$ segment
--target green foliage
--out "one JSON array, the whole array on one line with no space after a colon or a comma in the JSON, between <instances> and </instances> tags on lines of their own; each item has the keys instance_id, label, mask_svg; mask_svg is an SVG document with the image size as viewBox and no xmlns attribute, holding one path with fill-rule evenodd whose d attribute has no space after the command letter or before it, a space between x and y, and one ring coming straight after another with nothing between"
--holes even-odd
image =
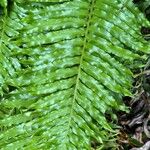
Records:
<instances>
[{"instance_id":1,"label":"green foliage","mask_svg":"<svg viewBox=\"0 0 150 150\"><path fill-rule=\"evenodd\" d=\"M150 52L150 45L143 37L140 32L141 26L150 26L150 24L139 11L130 0L28 0L15 0L8 4L6 0L2 0L0 4L2 6L0 11L6 11L0 15L0 83L1 87L0 92L1 97L0 104L0 146L1 150L13 150L17 149L32 150L42 149L61 150L86 150L91 149L91 143L97 143L98 148L108 149L105 147L109 145L112 147L117 133L115 122L116 118L114 111L127 110L121 100L123 96L133 96L130 92L132 85L132 73L130 70L136 65L134 60L142 60L146 58L146 53ZM110 120L106 119L108 115Z\"/></svg>"}]
</instances>

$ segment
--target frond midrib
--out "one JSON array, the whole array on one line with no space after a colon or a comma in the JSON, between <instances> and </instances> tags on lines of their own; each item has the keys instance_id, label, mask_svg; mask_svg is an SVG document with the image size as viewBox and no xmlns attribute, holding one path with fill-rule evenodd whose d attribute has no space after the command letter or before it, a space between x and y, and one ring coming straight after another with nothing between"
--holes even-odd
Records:
<instances>
[{"instance_id":1,"label":"frond midrib","mask_svg":"<svg viewBox=\"0 0 150 150\"><path fill-rule=\"evenodd\" d=\"M71 122L73 114L73 110L74 104L76 100L77 96L77 92L79 87L79 83L81 76L81 69L84 56L84 54L86 47L88 41L89 29L91 25L91 23L93 16L94 8L96 0L91 0L91 2L89 4L88 14L86 20L87 22L85 26L85 32L83 40L84 40L83 45L81 51L81 56L78 70L78 74L77 75L75 87L73 96L72 105L70 113L70 116L68 126L68 131L69 131L71 124Z\"/></svg>"}]
</instances>

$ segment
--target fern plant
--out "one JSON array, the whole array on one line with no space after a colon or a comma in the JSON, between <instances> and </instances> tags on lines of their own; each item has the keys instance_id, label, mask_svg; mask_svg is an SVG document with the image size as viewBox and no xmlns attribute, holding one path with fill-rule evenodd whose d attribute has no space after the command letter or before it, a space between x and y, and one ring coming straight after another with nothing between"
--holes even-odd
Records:
<instances>
[{"instance_id":1,"label":"fern plant","mask_svg":"<svg viewBox=\"0 0 150 150\"><path fill-rule=\"evenodd\" d=\"M117 131L117 126L115 125L116 117L114 112L121 110L126 111L126 108L122 101L122 96L132 96L130 91L132 86L132 74L131 70L135 65L136 60L144 60L150 51L150 45L143 37L140 32L141 26L150 26L150 24L133 4L131 0L29 0L1 0L0 5L0 86L0 93L1 97L0 104L0 149L5 150L38 150L36 149L45 150L49 149L54 150L85 150L92 149L92 142L98 143L98 149L107 149L108 143L112 146L116 139Z\"/></svg>"}]
</instances>

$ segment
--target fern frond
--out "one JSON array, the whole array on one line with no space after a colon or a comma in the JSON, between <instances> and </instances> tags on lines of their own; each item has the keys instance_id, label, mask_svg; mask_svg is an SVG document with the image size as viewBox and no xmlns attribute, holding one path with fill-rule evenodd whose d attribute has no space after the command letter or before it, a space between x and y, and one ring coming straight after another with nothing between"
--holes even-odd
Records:
<instances>
[{"instance_id":1,"label":"fern frond","mask_svg":"<svg viewBox=\"0 0 150 150\"><path fill-rule=\"evenodd\" d=\"M0 149L23 149L27 150L34 149L70 150L83 149L91 149L91 142L94 141L100 143L101 148L106 146L107 141L114 140L117 133L116 127L114 121L110 122L105 117L109 114L113 120L114 111L123 110L127 110L121 100L123 96L132 96L130 90L132 86L132 79L131 64L137 59L146 59L146 53L150 53L150 45L142 36L140 32L141 26L150 26L150 24L132 3L131 0L116 0L112 1L106 0L32 0L25 1L21 0L14 0L12 8L10 12L5 13L0 16L1 33L0 46L0 81L1 85L0 118L0 126L1 130L0 137Z\"/></svg>"}]
</instances>

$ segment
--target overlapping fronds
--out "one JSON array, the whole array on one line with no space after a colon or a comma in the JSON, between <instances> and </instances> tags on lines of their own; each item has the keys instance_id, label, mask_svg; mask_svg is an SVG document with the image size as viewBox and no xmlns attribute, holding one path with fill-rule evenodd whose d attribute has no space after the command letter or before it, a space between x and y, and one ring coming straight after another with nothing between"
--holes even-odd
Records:
<instances>
[{"instance_id":1,"label":"overlapping fronds","mask_svg":"<svg viewBox=\"0 0 150 150\"><path fill-rule=\"evenodd\" d=\"M1 87L0 92L1 96L0 107L0 149L4 149L44 150L48 149L57 150L86 150L91 149L91 142L98 142L100 147L105 147L105 142L113 140L116 135L115 127L113 123L115 119L113 112L126 109L121 100L122 96L131 96L130 90L132 83L132 74L130 70L130 64L134 64L134 59L145 59L145 53L149 53L150 45L144 39L140 33L141 26L149 26L150 24L144 17L135 7L130 0L48 0L16 0L9 2L2 0L0 14L0 81ZM108 121L106 116L112 116L112 122Z\"/></svg>"}]
</instances>

